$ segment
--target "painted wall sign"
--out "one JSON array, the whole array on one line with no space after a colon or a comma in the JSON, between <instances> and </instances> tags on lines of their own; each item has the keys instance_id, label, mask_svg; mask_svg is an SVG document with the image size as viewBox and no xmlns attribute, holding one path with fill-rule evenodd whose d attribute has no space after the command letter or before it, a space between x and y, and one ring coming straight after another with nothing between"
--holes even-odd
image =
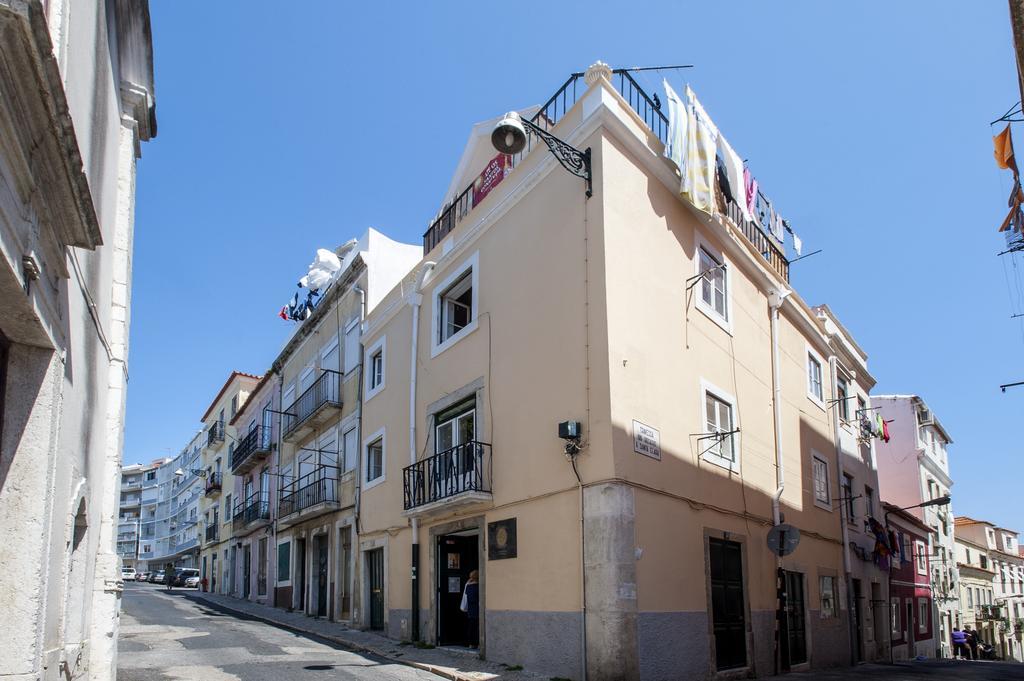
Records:
<instances>
[{"instance_id":1,"label":"painted wall sign","mask_svg":"<svg viewBox=\"0 0 1024 681\"><path fill-rule=\"evenodd\" d=\"M492 159L474 182L473 199L472 203L475 208L487 195L494 188L511 172L510 158L508 155L500 153Z\"/></svg>"},{"instance_id":2,"label":"painted wall sign","mask_svg":"<svg viewBox=\"0 0 1024 681\"><path fill-rule=\"evenodd\" d=\"M513 558L517 557L516 517L504 520L488 523L488 560L495 560Z\"/></svg>"},{"instance_id":3,"label":"painted wall sign","mask_svg":"<svg viewBox=\"0 0 1024 681\"><path fill-rule=\"evenodd\" d=\"M634 419L632 422L635 452L661 461L660 438L660 434L658 430L642 423Z\"/></svg>"}]
</instances>

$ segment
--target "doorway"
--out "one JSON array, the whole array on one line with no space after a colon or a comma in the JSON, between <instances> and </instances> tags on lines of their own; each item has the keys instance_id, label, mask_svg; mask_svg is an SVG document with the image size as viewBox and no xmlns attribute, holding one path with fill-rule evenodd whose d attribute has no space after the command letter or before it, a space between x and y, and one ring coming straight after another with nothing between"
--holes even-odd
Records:
<instances>
[{"instance_id":1,"label":"doorway","mask_svg":"<svg viewBox=\"0 0 1024 681\"><path fill-rule=\"evenodd\" d=\"M347 526L340 529L340 554L339 558L340 566L340 619L347 620L351 619L351 577L351 526Z\"/></svg>"},{"instance_id":2,"label":"doorway","mask_svg":"<svg viewBox=\"0 0 1024 681\"><path fill-rule=\"evenodd\" d=\"M300 537L296 542L296 582L295 586L297 593L297 609L304 612L305 611L306 575L306 540Z\"/></svg>"},{"instance_id":3,"label":"doorway","mask_svg":"<svg viewBox=\"0 0 1024 681\"><path fill-rule=\"evenodd\" d=\"M913 634L914 629L913 624L914 617L913 610L913 603L912 599L905 599L905 606L906 615L905 620L905 639L907 643L909 657L912 658L916 656L916 646Z\"/></svg>"},{"instance_id":4,"label":"doorway","mask_svg":"<svg viewBox=\"0 0 1024 681\"><path fill-rule=\"evenodd\" d=\"M460 608L463 593L471 571L479 568L478 541L478 530L467 533L451 534L438 537L437 556L438 561L437 570L437 639L439 645L472 646L478 639L478 632L471 632L468 628L469 618Z\"/></svg>"},{"instance_id":5,"label":"doorway","mask_svg":"<svg viewBox=\"0 0 1024 681\"><path fill-rule=\"evenodd\" d=\"M747 663L745 614L746 610L743 581L742 548L741 543L715 538L709 538L709 565L711 596L711 610L715 648L716 671L744 667Z\"/></svg>"},{"instance_id":6,"label":"doorway","mask_svg":"<svg viewBox=\"0 0 1024 681\"><path fill-rule=\"evenodd\" d=\"M317 590L316 617L328 617L328 535L323 535L318 535L314 537L314 551L317 558Z\"/></svg>"},{"instance_id":7,"label":"doorway","mask_svg":"<svg viewBox=\"0 0 1024 681\"><path fill-rule=\"evenodd\" d=\"M864 659L863 636L863 622L861 580L856 578L852 580L853 592L853 603L855 627L855 657L854 662L859 663Z\"/></svg>"},{"instance_id":8,"label":"doorway","mask_svg":"<svg viewBox=\"0 0 1024 681\"><path fill-rule=\"evenodd\" d=\"M366 552L366 566L368 578L369 598L370 630L382 630L384 626L384 561L383 548L377 548Z\"/></svg>"},{"instance_id":9,"label":"doorway","mask_svg":"<svg viewBox=\"0 0 1024 681\"><path fill-rule=\"evenodd\" d=\"M243 549L243 559L242 590L242 599L248 599L250 595L251 579L251 545L246 545Z\"/></svg>"},{"instance_id":10,"label":"doorway","mask_svg":"<svg viewBox=\"0 0 1024 681\"><path fill-rule=\"evenodd\" d=\"M782 668L787 671L794 666L807 662L805 605L803 579L803 573L783 570L783 605L785 632L781 648Z\"/></svg>"}]
</instances>

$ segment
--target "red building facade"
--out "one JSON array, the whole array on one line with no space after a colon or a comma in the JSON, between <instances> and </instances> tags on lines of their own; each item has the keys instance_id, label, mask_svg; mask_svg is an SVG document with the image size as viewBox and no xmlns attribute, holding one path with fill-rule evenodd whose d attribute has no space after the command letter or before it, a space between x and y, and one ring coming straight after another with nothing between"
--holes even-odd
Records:
<instances>
[{"instance_id":1,"label":"red building facade","mask_svg":"<svg viewBox=\"0 0 1024 681\"><path fill-rule=\"evenodd\" d=\"M892 654L894 660L905 660L920 657L935 657L938 644L934 639L934 606L930 575L931 570L928 543L929 528L912 515L888 503L883 503L887 519L887 529L892 547L889 593L889 613Z\"/></svg>"}]
</instances>

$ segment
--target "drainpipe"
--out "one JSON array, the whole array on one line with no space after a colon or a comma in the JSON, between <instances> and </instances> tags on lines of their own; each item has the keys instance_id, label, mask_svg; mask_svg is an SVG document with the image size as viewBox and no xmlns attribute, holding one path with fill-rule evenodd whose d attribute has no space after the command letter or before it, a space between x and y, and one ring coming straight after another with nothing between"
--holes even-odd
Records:
<instances>
[{"instance_id":1,"label":"drainpipe","mask_svg":"<svg viewBox=\"0 0 1024 681\"><path fill-rule=\"evenodd\" d=\"M416 405L417 359L419 316L422 299L422 287L436 265L434 261L426 261L420 271L415 286L410 296L412 311L411 349L409 408L409 446L410 466L417 462L416 439ZM419 558L419 527L418 518L414 516L411 521L412 525L411 590L411 637L414 642L420 639L419 625L419 584L418 580Z\"/></svg>"},{"instance_id":2,"label":"drainpipe","mask_svg":"<svg viewBox=\"0 0 1024 681\"><path fill-rule=\"evenodd\" d=\"M851 665L856 660L857 640L859 633L856 629L856 624L852 588L852 571L850 554L847 509L848 500L842 497L843 484L842 473L842 449L841 442L840 403L833 401L833 421L834 442L836 457L836 466L837 488L840 492L840 514L841 534L843 546L843 557L844 579L847 595L850 638ZM836 355L832 354L829 358L830 374L833 400L838 400L838 361Z\"/></svg>"},{"instance_id":3,"label":"drainpipe","mask_svg":"<svg viewBox=\"0 0 1024 681\"><path fill-rule=\"evenodd\" d=\"M771 349L773 391L773 400L777 488L772 497L773 526L781 524L780 502L785 486L781 426L782 419L781 410L781 386L779 365L778 328L779 309L791 291L784 289L774 289L770 291L768 299L770 311Z\"/></svg>"}]
</instances>

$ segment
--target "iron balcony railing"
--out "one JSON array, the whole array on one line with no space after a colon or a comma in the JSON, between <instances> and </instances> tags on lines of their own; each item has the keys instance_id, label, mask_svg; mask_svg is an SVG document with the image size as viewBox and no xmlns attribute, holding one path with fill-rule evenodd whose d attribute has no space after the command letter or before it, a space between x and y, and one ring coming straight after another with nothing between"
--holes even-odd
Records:
<instances>
[{"instance_id":1,"label":"iron balcony railing","mask_svg":"<svg viewBox=\"0 0 1024 681\"><path fill-rule=\"evenodd\" d=\"M337 481L322 471L315 471L294 481L283 488L279 504L279 519L322 503L334 503L338 502Z\"/></svg>"},{"instance_id":2,"label":"iron balcony railing","mask_svg":"<svg viewBox=\"0 0 1024 681\"><path fill-rule=\"evenodd\" d=\"M222 488L222 473L218 471L208 473L206 480L205 491L207 496L220 492Z\"/></svg>"},{"instance_id":3,"label":"iron balcony railing","mask_svg":"<svg viewBox=\"0 0 1024 681\"><path fill-rule=\"evenodd\" d=\"M224 439L224 425L223 421L215 421L208 430L207 442L207 446L212 446L216 443L222 442Z\"/></svg>"},{"instance_id":4,"label":"iron balcony railing","mask_svg":"<svg viewBox=\"0 0 1024 681\"><path fill-rule=\"evenodd\" d=\"M266 493L255 492L235 506L233 516L233 525L245 525L260 520L269 520L270 516L269 500Z\"/></svg>"},{"instance_id":5,"label":"iron balcony railing","mask_svg":"<svg viewBox=\"0 0 1024 681\"><path fill-rule=\"evenodd\" d=\"M219 521L209 525L205 528L205 540L208 542L213 542L218 541L219 535Z\"/></svg>"},{"instance_id":6,"label":"iron balcony railing","mask_svg":"<svg viewBox=\"0 0 1024 681\"><path fill-rule=\"evenodd\" d=\"M325 369L310 387L305 390L283 413L283 435L286 437L299 427L322 407L329 404L341 406L339 373Z\"/></svg>"},{"instance_id":7,"label":"iron balcony railing","mask_svg":"<svg viewBox=\"0 0 1024 681\"><path fill-rule=\"evenodd\" d=\"M239 442L232 455L231 464L232 470L241 465L252 455L257 452L269 452L271 443L271 431L261 426L254 426L250 430Z\"/></svg>"},{"instance_id":8,"label":"iron balcony railing","mask_svg":"<svg viewBox=\"0 0 1024 681\"><path fill-rule=\"evenodd\" d=\"M490 492L490 445L482 442L469 441L405 467L403 473L404 510L409 510L427 504L456 496L466 492Z\"/></svg>"}]
</instances>

